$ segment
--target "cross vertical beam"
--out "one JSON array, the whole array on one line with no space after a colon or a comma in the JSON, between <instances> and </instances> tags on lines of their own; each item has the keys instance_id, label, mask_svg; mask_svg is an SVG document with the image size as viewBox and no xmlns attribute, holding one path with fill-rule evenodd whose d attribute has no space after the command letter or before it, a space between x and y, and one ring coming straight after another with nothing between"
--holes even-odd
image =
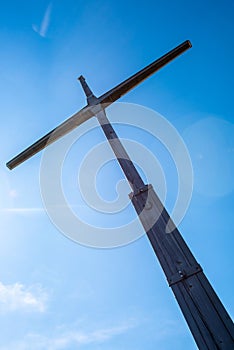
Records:
<instances>
[{"instance_id":1,"label":"cross vertical beam","mask_svg":"<svg viewBox=\"0 0 234 350\"><path fill-rule=\"evenodd\" d=\"M109 121L107 117L104 109L101 109L96 115L98 121L117 159L133 191L133 192L137 192L141 188L144 186L144 183L135 167L125 149L119 139L114 129Z\"/></svg>"},{"instance_id":2,"label":"cross vertical beam","mask_svg":"<svg viewBox=\"0 0 234 350\"><path fill-rule=\"evenodd\" d=\"M233 322L210 284L203 271L177 229L171 219L168 213L151 185L146 185L144 183L113 128L106 115L105 110L101 109L96 115L102 129L133 191L129 196L147 235L154 251L166 276L169 285L172 290L190 329L198 348L202 350L229 350L234 349L234 329Z\"/></svg>"}]
</instances>

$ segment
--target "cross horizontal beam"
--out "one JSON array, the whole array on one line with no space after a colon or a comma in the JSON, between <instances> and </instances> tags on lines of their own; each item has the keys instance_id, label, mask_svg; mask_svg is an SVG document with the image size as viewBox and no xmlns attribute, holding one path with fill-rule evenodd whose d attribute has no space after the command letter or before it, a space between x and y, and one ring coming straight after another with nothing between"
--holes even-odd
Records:
<instances>
[{"instance_id":1,"label":"cross horizontal beam","mask_svg":"<svg viewBox=\"0 0 234 350\"><path fill-rule=\"evenodd\" d=\"M177 57L192 46L189 40L187 40L147 66L121 83L99 97L88 100L88 104L57 127L51 131L13 158L6 164L9 169L12 169L19 165L46 147L71 131L78 126L92 117L96 115L95 105L101 105L103 109L110 105L151 75Z\"/></svg>"}]
</instances>

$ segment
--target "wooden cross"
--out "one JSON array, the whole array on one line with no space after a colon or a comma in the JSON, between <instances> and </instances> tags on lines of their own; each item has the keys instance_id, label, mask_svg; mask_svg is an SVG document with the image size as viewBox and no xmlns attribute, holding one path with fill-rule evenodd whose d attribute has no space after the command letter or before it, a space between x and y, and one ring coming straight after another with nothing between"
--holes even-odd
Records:
<instances>
[{"instance_id":1,"label":"wooden cross","mask_svg":"<svg viewBox=\"0 0 234 350\"><path fill-rule=\"evenodd\" d=\"M87 98L87 105L46 135L8 162L7 167L12 169L92 117L96 117L132 189L132 193L129 196L165 274L169 285L173 292L199 349L204 350L222 349L229 350L234 349L234 329L233 322L210 284L203 271L183 239L179 231L175 226L166 210L151 185L145 184L139 174L120 141L105 113L106 108L159 69L191 47L190 41L186 41L104 94L99 97L95 96L81 75L79 79ZM170 230L167 229L170 222Z\"/></svg>"}]
</instances>

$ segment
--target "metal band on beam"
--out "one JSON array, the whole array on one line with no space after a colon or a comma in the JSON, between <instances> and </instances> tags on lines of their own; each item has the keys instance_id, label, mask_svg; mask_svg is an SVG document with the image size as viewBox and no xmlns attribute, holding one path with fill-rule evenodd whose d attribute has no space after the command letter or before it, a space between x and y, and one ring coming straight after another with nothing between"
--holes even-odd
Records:
<instances>
[{"instance_id":1,"label":"metal band on beam","mask_svg":"<svg viewBox=\"0 0 234 350\"><path fill-rule=\"evenodd\" d=\"M168 279L168 283L170 287L175 284L180 282L198 273L203 272L203 271L200 265L199 264L197 265L188 267L185 269L180 270L174 274Z\"/></svg>"}]
</instances>

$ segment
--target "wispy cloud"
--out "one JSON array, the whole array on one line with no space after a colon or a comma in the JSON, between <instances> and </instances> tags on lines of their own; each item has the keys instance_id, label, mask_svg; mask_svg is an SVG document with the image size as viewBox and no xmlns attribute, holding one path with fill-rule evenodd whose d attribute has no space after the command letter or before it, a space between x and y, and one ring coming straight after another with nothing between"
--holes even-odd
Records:
<instances>
[{"instance_id":1,"label":"wispy cloud","mask_svg":"<svg viewBox=\"0 0 234 350\"><path fill-rule=\"evenodd\" d=\"M39 34L40 36L45 37L47 33L50 22L51 16L52 7L52 3L50 3L47 7L42 20L41 24L39 28L35 25L32 26L33 30Z\"/></svg>"},{"instance_id":2,"label":"wispy cloud","mask_svg":"<svg viewBox=\"0 0 234 350\"><path fill-rule=\"evenodd\" d=\"M14 213L25 214L40 213L45 211L45 209L40 207L23 207L19 208L2 208L1 211L5 213Z\"/></svg>"},{"instance_id":3,"label":"wispy cloud","mask_svg":"<svg viewBox=\"0 0 234 350\"><path fill-rule=\"evenodd\" d=\"M48 295L44 289L39 285L34 285L27 287L20 283L10 284L4 284L0 281L0 312L10 312L19 311L34 312L38 312L43 313L46 309L46 302L48 298Z\"/></svg>"},{"instance_id":4,"label":"wispy cloud","mask_svg":"<svg viewBox=\"0 0 234 350\"><path fill-rule=\"evenodd\" d=\"M45 336L31 333L26 335L24 339L20 340L20 341L9 344L5 347L0 347L0 350L11 350L15 349L20 350L41 350L45 349L50 350L63 350L69 348L83 348L83 346L90 344L100 344L112 339L113 338L128 331L130 329L136 326L134 322L130 320L129 322L124 324L113 327L106 328L102 328L91 331L76 330L68 331L60 331L57 336Z\"/></svg>"},{"instance_id":5,"label":"wispy cloud","mask_svg":"<svg viewBox=\"0 0 234 350\"><path fill-rule=\"evenodd\" d=\"M2 208L0 209L0 213L6 213L12 214L10 213L27 214L41 213L46 212L46 208L42 207L10 207L8 208ZM54 209L52 210L58 209L65 208L69 207L74 209L87 208L87 206L86 205L74 204L69 205L69 204L67 205L54 205L49 207Z\"/></svg>"}]
</instances>

